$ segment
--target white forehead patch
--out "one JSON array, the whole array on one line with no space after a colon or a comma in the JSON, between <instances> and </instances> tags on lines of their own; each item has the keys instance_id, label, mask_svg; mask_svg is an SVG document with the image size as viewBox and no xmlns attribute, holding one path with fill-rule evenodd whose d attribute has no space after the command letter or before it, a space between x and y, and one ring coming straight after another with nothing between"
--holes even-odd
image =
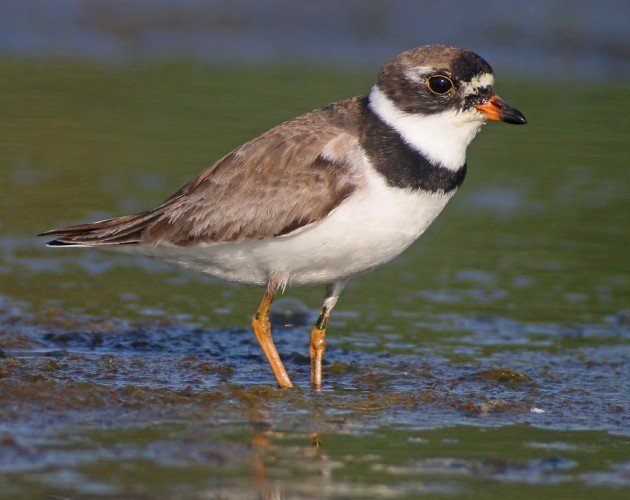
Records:
<instances>
[{"instance_id":1,"label":"white forehead patch","mask_svg":"<svg viewBox=\"0 0 630 500\"><path fill-rule=\"evenodd\" d=\"M471 86L474 88L480 88L494 85L494 75L490 73L483 73L483 74L473 77L471 81Z\"/></svg>"},{"instance_id":2,"label":"white forehead patch","mask_svg":"<svg viewBox=\"0 0 630 500\"><path fill-rule=\"evenodd\" d=\"M462 89L461 91L464 96L473 94L477 92L479 88L490 87L494 84L494 78L493 74L489 73L484 73L473 77L470 82L463 83L461 87Z\"/></svg>"}]
</instances>

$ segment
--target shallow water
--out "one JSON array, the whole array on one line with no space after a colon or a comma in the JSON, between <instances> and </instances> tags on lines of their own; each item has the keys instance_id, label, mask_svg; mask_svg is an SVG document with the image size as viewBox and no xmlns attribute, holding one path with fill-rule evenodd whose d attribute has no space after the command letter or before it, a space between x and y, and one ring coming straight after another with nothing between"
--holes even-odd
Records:
<instances>
[{"instance_id":1,"label":"shallow water","mask_svg":"<svg viewBox=\"0 0 630 500\"><path fill-rule=\"evenodd\" d=\"M142 67L3 62L0 66L0 224L0 495L88 495L150 497L344 497L441 495L491 497L501 496L624 497L630 484L628 248L628 88L602 85L586 87L498 83L498 93L528 116L527 127L486 126L471 148L469 178L450 206L421 240L393 263L350 282L333 314L325 360L323 393L308 390L308 333L324 292L318 288L291 289L273 306L277 345L298 388L279 391L247 325L262 291L230 285L155 262L115 254L46 248L31 235L51 227L144 209L163 200L205 164L277 122L324 103L369 89L371 76L322 68L232 68L167 64Z\"/></svg>"}]
</instances>

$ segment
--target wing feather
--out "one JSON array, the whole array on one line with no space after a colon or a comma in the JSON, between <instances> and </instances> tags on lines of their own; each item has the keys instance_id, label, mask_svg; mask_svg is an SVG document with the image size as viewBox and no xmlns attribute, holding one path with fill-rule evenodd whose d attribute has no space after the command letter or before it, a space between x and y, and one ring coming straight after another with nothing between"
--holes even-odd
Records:
<instances>
[{"instance_id":1,"label":"wing feather","mask_svg":"<svg viewBox=\"0 0 630 500\"><path fill-rule=\"evenodd\" d=\"M51 244L59 245L160 244L167 243L178 245L263 239L286 234L322 219L349 196L361 183L361 177L355 167L359 152L357 113L358 97L319 109L278 126L231 152L194 178L160 206L138 214L52 230L43 235L63 235Z\"/></svg>"}]
</instances>

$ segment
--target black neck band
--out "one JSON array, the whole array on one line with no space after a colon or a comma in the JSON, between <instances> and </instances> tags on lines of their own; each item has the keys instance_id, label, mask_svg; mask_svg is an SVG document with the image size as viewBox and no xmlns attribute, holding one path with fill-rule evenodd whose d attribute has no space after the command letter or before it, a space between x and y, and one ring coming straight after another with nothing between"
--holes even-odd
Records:
<instances>
[{"instance_id":1,"label":"black neck band","mask_svg":"<svg viewBox=\"0 0 630 500\"><path fill-rule=\"evenodd\" d=\"M388 185L404 189L419 189L433 193L440 192L447 193L457 188L463 183L466 173L466 163L456 171L451 170L430 161L421 153L407 144L396 130L381 120L370 107L367 95L362 102L362 122L360 134L360 143L371 161L375 169L386 178Z\"/></svg>"}]
</instances>

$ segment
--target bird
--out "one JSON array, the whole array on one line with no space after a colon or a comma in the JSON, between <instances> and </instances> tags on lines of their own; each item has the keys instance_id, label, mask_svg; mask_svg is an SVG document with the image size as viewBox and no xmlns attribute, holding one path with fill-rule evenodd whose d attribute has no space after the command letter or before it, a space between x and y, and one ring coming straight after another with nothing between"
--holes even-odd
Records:
<instances>
[{"instance_id":1,"label":"bird","mask_svg":"<svg viewBox=\"0 0 630 500\"><path fill-rule=\"evenodd\" d=\"M527 123L525 116L494 93L494 75L491 66L475 52L447 45L427 45L402 52L382 65L372 88L366 94L338 101L282 123L226 154L192 179L159 206L139 213L46 231L38 236L56 236L47 246L109 249L159 259L236 283L264 287L263 297L251 320L252 329L281 388L294 387L273 341L269 313L275 296L291 286L324 285L324 301L310 335L309 347L311 387L318 392L322 389L322 361L327 342L327 329L330 317L347 280L386 263L407 249L433 222L464 181L467 172L466 149L481 127L490 120L519 125Z\"/></svg>"}]
</instances>

